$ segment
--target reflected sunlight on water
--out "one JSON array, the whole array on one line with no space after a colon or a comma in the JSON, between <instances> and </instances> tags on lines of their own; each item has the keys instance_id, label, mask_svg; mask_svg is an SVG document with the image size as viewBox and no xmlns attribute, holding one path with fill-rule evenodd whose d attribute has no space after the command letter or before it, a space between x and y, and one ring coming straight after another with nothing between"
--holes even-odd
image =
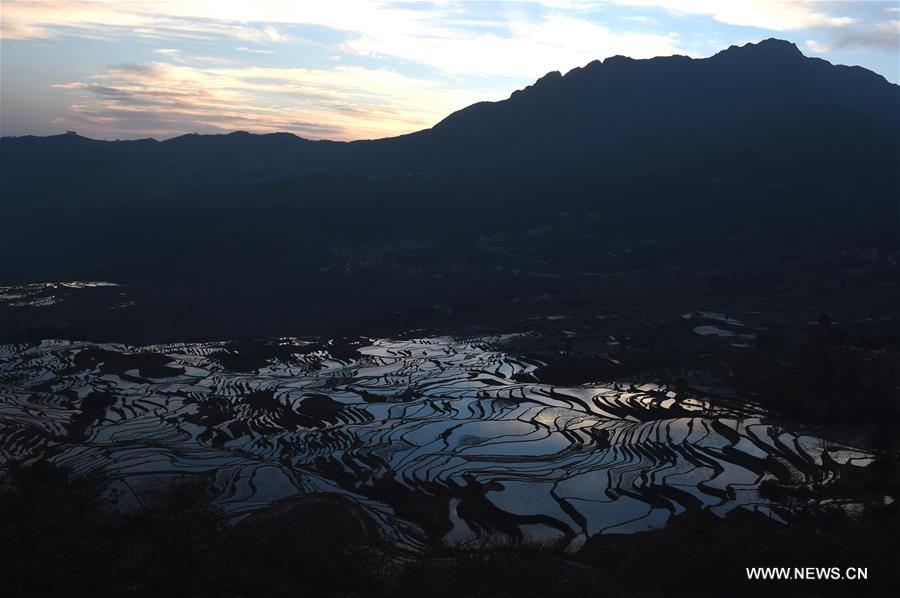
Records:
<instances>
[{"instance_id":1,"label":"reflected sunlight on water","mask_svg":"<svg viewBox=\"0 0 900 598\"><path fill-rule=\"evenodd\" d=\"M234 519L290 497L322 493L355 502L370 516L386 539L404 544L478 542L498 534L560 539L575 548L593 534L635 532L664 526L671 515L702 507L722 516L736 508L756 510L777 519L788 516L790 506L774 504L758 492L766 479L795 484L832 483L843 465L867 466L872 456L851 447L787 431L756 408L727 408L658 384L631 385L556 386L522 381L541 364L533 359L515 357L497 348L504 338L466 340L448 338L311 341L283 338L266 360L242 365L240 352L227 343L184 344L144 347L57 341L0 347L0 460L47 458L80 472L100 467L121 478L123 488L136 499L155 484L177 474L214 474L220 505ZM397 515L422 500L438 511L425 519Z\"/></svg>"}]
</instances>

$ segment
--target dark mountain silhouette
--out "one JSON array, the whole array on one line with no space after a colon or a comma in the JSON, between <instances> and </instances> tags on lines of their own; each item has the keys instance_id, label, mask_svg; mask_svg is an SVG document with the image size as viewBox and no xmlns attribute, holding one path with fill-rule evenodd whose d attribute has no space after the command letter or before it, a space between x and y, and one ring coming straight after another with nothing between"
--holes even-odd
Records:
<instances>
[{"instance_id":1,"label":"dark mountain silhouette","mask_svg":"<svg viewBox=\"0 0 900 598\"><path fill-rule=\"evenodd\" d=\"M305 306L310 313L339 312L360 290L385 285L385 306L401 300L417 304L480 304L487 284L503 295L511 287L496 276L496 268L528 269L495 256L519 254L575 272L677 267L702 270L710 259L734 268L779 267L823 244L877 245L891 251L897 247L900 138L900 88L871 71L804 57L794 44L774 39L725 50L705 60L678 56L639 60L616 56L565 73L552 72L503 101L478 103L452 114L428 130L388 139L351 142L311 141L288 134L187 135L168 140L98 141L74 135L2 138L0 281L108 279L179 291L177 302L218 301L223 284L249 302L270 301L277 287L316 285ZM646 242L665 249L639 259L609 244ZM450 273L468 272L465 284L442 287ZM370 285L360 271L374 273Z\"/></svg>"},{"instance_id":2,"label":"dark mountain silhouette","mask_svg":"<svg viewBox=\"0 0 900 598\"><path fill-rule=\"evenodd\" d=\"M617 55L562 74L553 71L504 101L477 103L450 115L430 129L393 138L346 143L306 140L287 133L260 135L238 132L225 135L186 135L163 141L147 140L104 142L71 135L3 139L4 191L20 193L46 185L83 185L116 188L170 187L185 184L252 182L302 176L321 171L358 171L382 176L424 172L437 173L505 170L543 165L582 165L619 172L619 165L639 158L653 161L642 169L668 159L677 159L688 149L692 154L748 142L771 143L767 151L785 152L782 142L817 148L822 137L854 132L861 142L890 138L900 123L900 87L863 68L837 66L820 59L804 57L794 44L772 38L756 44L732 47L704 60L678 56L636 60ZM55 177L34 176L51 168ZM610 161L599 165L597 157Z\"/></svg>"},{"instance_id":3,"label":"dark mountain silhouette","mask_svg":"<svg viewBox=\"0 0 900 598\"><path fill-rule=\"evenodd\" d=\"M609 158L613 164L633 162L635 156L659 160L674 156L687 148L697 152L703 144L734 146L736 141L764 139L784 129L808 127L837 132L845 126L897 128L900 105L900 88L864 69L835 66L822 60L805 58L793 44L776 39L729 49L701 61L679 56L639 60L618 56L594 62L563 75L553 72L501 102L476 104L451 115L430 130L381 143L401 151L412 147L424 168L519 166L538 162L560 164L584 161L597 157ZM809 140L799 137L792 141L802 144Z\"/></svg>"}]
</instances>

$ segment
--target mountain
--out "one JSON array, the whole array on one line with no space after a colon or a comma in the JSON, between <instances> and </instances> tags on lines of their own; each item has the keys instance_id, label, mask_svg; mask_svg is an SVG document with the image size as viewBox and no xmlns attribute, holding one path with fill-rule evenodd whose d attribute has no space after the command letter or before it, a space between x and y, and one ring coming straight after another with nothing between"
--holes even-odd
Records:
<instances>
[{"instance_id":1,"label":"mountain","mask_svg":"<svg viewBox=\"0 0 900 598\"><path fill-rule=\"evenodd\" d=\"M639 60L616 56L561 74L554 71L502 101L477 103L452 114L429 129L393 138L351 142L311 141L288 134L187 135L168 140L98 141L74 135L0 139L0 235L0 282L107 279L156 288L171 303L175 287L183 301L220 301L224 287L231 298L244 292L246 302L273 301L274 288L287 297L315 281L316 291L304 299L312 312L363 311L356 294L382 289L384 310L393 303L472 305L482 301L486 286L505 294L513 282L498 282L497 268L519 271L544 263L571 272L682 268L698 272L761 268L780 271L816 247L876 245L889 252L899 244L900 87L863 68L839 66L804 56L792 43L774 39L727 49L705 60L676 56ZM446 283L461 271L472 289ZM300 317L286 304L280 318ZM533 262L512 264L512 255L527 256ZM350 303L339 309L335 293ZM407 278L388 288L399 272ZM363 269L373 275L364 285Z\"/></svg>"},{"instance_id":2,"label":"mountain","mask_svg":"<svg viewBox=\"0 0 900 598\"><path fill-rule=\"evenodd\" d=\"M559 164L588 161L600 157L619 163L633 160L633 156L654 158L678 155L687 147L696 152L701 144L734 145L736 140L780 138L786 129L801 135L817 130L839 132L844 127L876 128L897 129L900 106L900 87L863 68L835 66L824 61L804 57L795 45L775 39L727 49L708 59L695 60L680 55L638 61L618 55L563 74L552 72L502 102L476 104L451 115L429 130L382 143L402 152L408 148L407 159L417 154L422 167L520 166L548 162ZM797 137L783 141L804 144L808 139ZM615 159L627 152L628 160Z\"/></svg>"},{"instance_id":3,"label":"mountain","mask_svg":"<svg viewBox=\"0 0 900 598\"><path fill-rule=\"evenodd\" d=\"M664 160L690 153L735 146L736 141L769 143L780 153L785 143L816 148L828 135L857 135L865 145L887 139L900 124L900 87L861 67L844 67L804 56L793 43L772 39L739 47L732 46L705 60L676 56L637 60L617 55L562 74L553 71L504 101L477 103L450 115L430 129L393 138L349 143L305 140L287 133L256 135L240 132L224 135L186 135L160 142L148 140L105 142L73 136L3 138L4 190L18 195L43 184L74 186L146 187L148 183L167 189L185 184L251 182L303 176L322 171L352 171L389 175L417 172L446 173L530 168L536 165L596 165L599 158L612 173L634 159ZM61 176L48 180L34 175L49 167Z\"/></svg>"}]
</instances>

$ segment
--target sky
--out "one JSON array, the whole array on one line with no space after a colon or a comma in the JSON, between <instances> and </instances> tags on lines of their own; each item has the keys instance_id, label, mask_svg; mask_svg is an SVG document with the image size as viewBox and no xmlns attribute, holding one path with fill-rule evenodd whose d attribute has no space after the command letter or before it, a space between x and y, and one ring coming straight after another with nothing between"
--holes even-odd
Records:
<instances>
[{"instance_id":1,"label":"sky","mask_svg":"<svg viewBox=\"0 0 900 598\"><path fill-rule=\"evenodd\" d=\"M5 135L49 135L71 130L96 139L168 138L187 133L258 132L287 131L306 138L345 140L387 137L428 128L452 112L480 100L502 100L548 72L568 70L615 54L639 58L676 54L702 58L728 47L775 37L793 41L806 55L873 70L896 84L900 78L900 1L619 0L602 2L363 2L332 0L205 0L159 1L96 0L87 2L3 0L0 4L0 134Z\"/></svg>"}]
</instances>

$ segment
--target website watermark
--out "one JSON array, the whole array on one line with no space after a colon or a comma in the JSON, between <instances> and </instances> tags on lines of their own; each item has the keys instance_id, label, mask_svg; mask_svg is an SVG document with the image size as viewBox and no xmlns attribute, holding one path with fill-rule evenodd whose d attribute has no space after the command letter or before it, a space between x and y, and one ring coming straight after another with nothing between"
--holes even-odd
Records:
<instances>
[{"instance_id":1,"label":"website watermark","mask_svg":"<svg viewBox=\"0 0 900 598\"><path fill-rule=\"evenodd\" d=\"M846 580L851 581L864 581L868 579L868 567L746 567L747 580L775 580L794 581L805 580L832 581Z\"/></svg>"}]
</instances>

